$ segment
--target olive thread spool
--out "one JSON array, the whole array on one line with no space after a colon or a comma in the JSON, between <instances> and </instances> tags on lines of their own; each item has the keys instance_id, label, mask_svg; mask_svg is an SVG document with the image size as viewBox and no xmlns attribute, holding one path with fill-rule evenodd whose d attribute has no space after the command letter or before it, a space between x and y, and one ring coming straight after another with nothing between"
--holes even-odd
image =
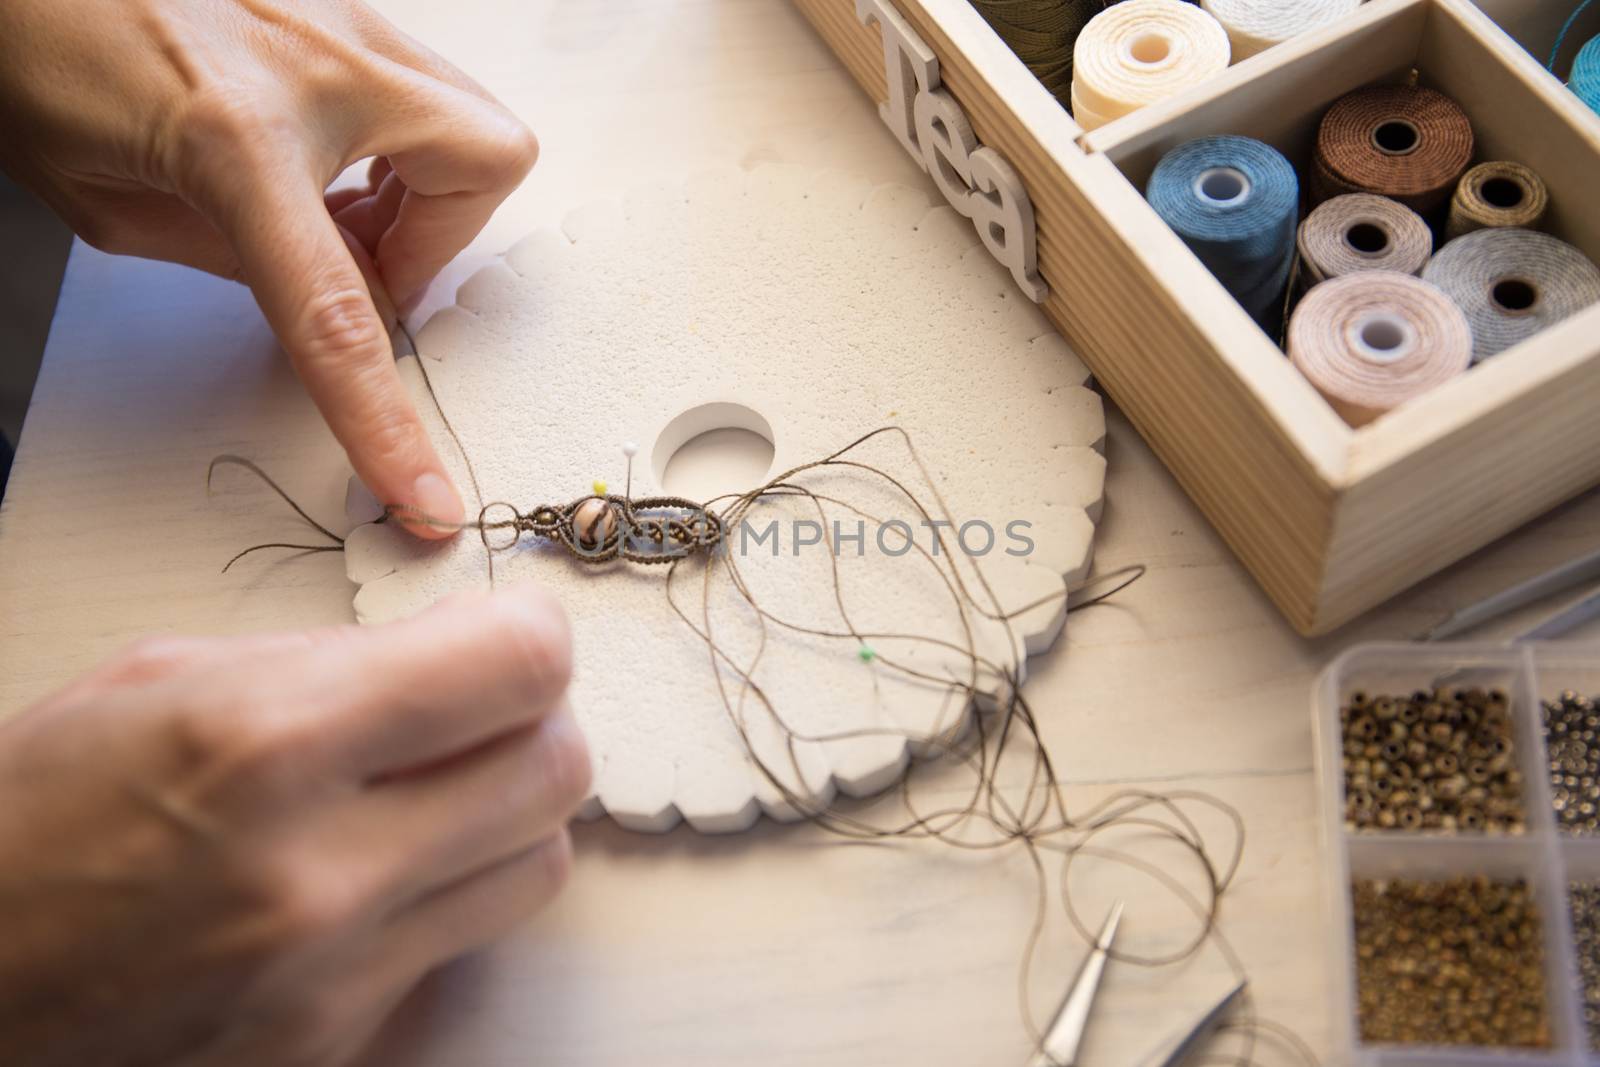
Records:
<instances>
[{"instance_id":1,"label":"olive thread spool","mask_svg":"<svg viewBox=\"0 0 1600 1067\"><path fill-rule=\"evenodd\" d=\"M1368 270L1388 270L1411 275L1420 273L1433 251L1432 231L1418 214L1396 201L1370 194L1355 193L1334 197L1314 209L1300 225L1297 240L1304 289L1330 279Z\"/></svg>"},{"instance_id":2,"label":"olive thread spool","mask_svg":"<svg viewBox=\"0 0 1600 1067\"><path fill-rule=\"evenodd\" d=\"M973 0L974 7L996 33L1052 95L1065 105L1070 98L1073 50L1079 35L1092 17L1104 8L1103 0Z\"/></svg>"},{"instance_id":3,"label":"olive thread spool","mask_svg":"<svg viewBox=\"0 0 1600 1067\"><path fill-rule=\"evenodd\" d=\"M1366 192L1395 199L1427 218L1444 205L1469 165L1475 148L1471 123L1456 102L1431 89L1401 85L1379 85L1357 90L1338 99L1325 114L1317 130L1309 185L1313 204L1347 193Z\"/></svg>"},{"instance_id":4,"label":"olive thread spool","mask_svg":"<svg viewBox=\"0 0 1600 1067\"><path fill-rule=\"evenodd\" d=\"M1481 229L1450 241L1429 261L1421 277L1440 288L1464 311L1473 335L1473 362L1478 362L1506 350L1600 301L1600 271L1581 251L1548 234L1519 228Z\"/></svg>"},{"instance_id":5,"label":"olive thread spool","mask_svg":"<svg viewBox=\"0 0 1600 1067\"><path fill-rule=\"evenodd\" d=\"M1226 135L1196 139L1174 148L1161 159L1147 184L1147 199L1158 214L1262 327L1275 334L1280 303L1292 265L1299 198L1298 180L1290 163L1272 146L1246 137Z\"/></svg>"},{"instance_id":6,"label":"olive thread spool","mask_svg":"<svg viewBox=\"0 0 1600 1067\"><path fill-rule=\"evenodd\" d=\"M1445 233L1447 241L1484 228L1538 228L1548 207L1549 197L1544 181L1530 168L1510 161L1492 161L1476 165L1463 176L1453 195Z\"/></svg>"}]
</instances>

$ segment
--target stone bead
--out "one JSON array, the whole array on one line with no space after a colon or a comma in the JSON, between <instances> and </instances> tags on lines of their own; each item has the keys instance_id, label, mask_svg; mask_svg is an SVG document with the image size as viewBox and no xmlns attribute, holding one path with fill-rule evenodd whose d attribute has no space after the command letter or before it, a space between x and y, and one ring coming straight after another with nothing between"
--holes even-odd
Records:
<instances>
[{"instance_id":1,"label":"stone bead","mask_svg":"<svg viewBox=\"0 0 1600 1067\"><path fill-rule=\"evenodd\" d=\"M599 498L591 498L582 502L575 511L573 517L573 527L575 538L580 546L587 549L595 549L609 542L617 530L617 520L615 510L609 502Z\"/></svg>"}]
</instances>

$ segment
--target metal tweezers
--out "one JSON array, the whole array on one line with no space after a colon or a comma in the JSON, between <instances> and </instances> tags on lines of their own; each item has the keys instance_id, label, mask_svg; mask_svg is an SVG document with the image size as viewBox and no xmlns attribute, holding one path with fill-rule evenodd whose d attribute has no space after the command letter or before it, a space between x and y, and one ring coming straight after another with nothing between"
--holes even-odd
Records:
<instances>
[{"instance_id":1,"label":"metal tweezers","mask_svg":"<svg viewBox=\"0 0 1600 1067\"><path fill-rule=\"evenodd\" d=\"M1123 905L1119 900L1111 909L1089 954L1081 965L1068 992L1029 1067L1079 1067L1079 1053L1109 952L1116 935L1123 911ZM1246 981L1240 980L1196 1022L1162 1043L1155 1052L1141 1062L1141 1067L1176 1067L1212 1032L1246 987Z\"/></svg>"},{"instance_id":2,"label":"metal tweezers","mask_svg":"<svg viewBox=\"0 0 1600 1067\"><path fill-rule=\"evenodd\" d=\"M1600 579L1600 552L1594 552L1565 563L1457 611L1422 637L1422 641L1437 641L1451 638L1545 597ZM1529 630L1510 639L1512 643L1554 639L1600 615L1600 591L1587 596Z\"/></svg>"}]
</instances>

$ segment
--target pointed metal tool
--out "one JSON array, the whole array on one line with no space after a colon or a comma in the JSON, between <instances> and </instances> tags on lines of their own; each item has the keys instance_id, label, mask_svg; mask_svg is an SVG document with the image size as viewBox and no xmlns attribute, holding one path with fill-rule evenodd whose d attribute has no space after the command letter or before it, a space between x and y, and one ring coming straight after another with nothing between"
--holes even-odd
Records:
<instances>
[{"instance_id":1,"label":"pointed metal tool","mask_svg":"<svg viewBox=\"0 0 1600 1067\"><path fill-rule=\"evenodd\" d=\"M1119 900L1113 906L1098 935L1091 951L1081 966L1064 1001L1041 1044L1040 1050L1029 1067L1077 1067L1079 1050L1086 1030L1109 950L1114 940L1123 911L1123 903Z\"/></svg>"},{"instance_id":2,"label":"pointed metal tool","mask_svg":"<svg viewBox=\"0 0 1600 1067\"><path fill-rule=\"evenodd\" d=\"M1142 1067L1175 1067L1195 1052L1202 1042L1215 1032L1222 1020L1236 1003L1247 987L1247 980L1241 979L1222 996L1201 1018L1186 1029L1168 1038L1159 1047L1140 1063Z\"/></svg>"}]
</instances>

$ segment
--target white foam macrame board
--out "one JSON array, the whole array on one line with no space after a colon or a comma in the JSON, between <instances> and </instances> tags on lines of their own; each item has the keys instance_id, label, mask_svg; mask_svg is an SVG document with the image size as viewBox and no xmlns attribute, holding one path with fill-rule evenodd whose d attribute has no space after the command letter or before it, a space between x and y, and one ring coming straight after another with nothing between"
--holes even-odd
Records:
<instances>
[{"instance_id":1,"label":"white foam macrame board","mask_svg":"<svg viewBox=\"0 0 1600 1067\"><path fill-rule=\"evenodd\" d=\"M793 496L761 503L745 531L730 530L727 552L765 610L797 625L941 637L959 646L966 632L989 662L1020 674L1027 655L1049 648L1065 625L1064 585L1086 576L1104 481L1104 416L1085 367L988 254L968 221L919 190L785 165L706 174L572 212L560 229L533 234L461 287L455 306L442 310L416 335L441 407L477 470L485 502L566 505L604 481L622 492L627 441L639 444L632 495L657 494L673 451L700 432L729 426L755 430L773 442L772 476L823 457L882 425L906 429L934 484L930 486L898 436L884 435L854 456L898 477L939 517L933 489L957 524L976 521L995 531L995 546L984 555L983 525L970 527L958 566L989 612L962 604L921 552L904 550L894 527L879 544L878 524L898 517L930 551L934 536L911 503L884 482L851 470L807 477L809 488L848 502L818 515L816 504ZM916 754L914 738L933 736L970 710L958 686L908 679L885 661L965 681L972 661L928 642L873 640L874 661L850 641L766 627L738 594L726 566L681 563L671 594L697 624L708 617L730 660L715 663L706 643L672 611L663 568L618 560L596 567L533 535L494 558L497 584L541 582L565 603L575 635L574 679L570 696L594 762L593 793L584 814L643 831L666 831L683 819L706 833L746 829L765 814L795 819L803 811L751 761L753 749L805 807L894 785ZM422 543L388 524L363 524L345 546L362 622L382 622L419 611L453 590L488 584L482 540L469 530L451 541ZM412 358L400 363L443 456L464 488L469 484L458 453L434 412ZM864 538L811 546L807 518ZM768 702L753 699L731 665L748 671ZM1005 625L987 616L1047 600ZM777 540L751 541L777 519ZM1007 536L1014 521L1034 548ZM1005 683L993 670L979 688Z\"/></svg>"}]
</instances>

